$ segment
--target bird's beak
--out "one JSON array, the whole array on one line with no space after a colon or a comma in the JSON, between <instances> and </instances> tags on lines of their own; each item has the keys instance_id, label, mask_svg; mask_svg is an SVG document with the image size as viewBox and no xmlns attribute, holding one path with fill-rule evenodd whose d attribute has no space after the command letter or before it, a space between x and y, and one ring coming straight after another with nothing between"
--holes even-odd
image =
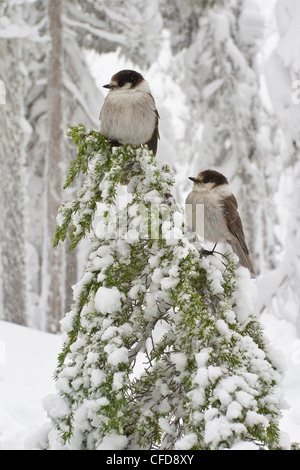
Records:
<instances>
[{"instance_id":1,"label":"bird's beak","mask_svg":"<svg viewBox=\"0 0 300 470\"><path fill-rule=\"evenodd\" d=\"M192 177L188 177L189 179L195 183L199 183L199 180L196 178Z\"/></svg>"},{"instance_id":2,"label":"bird's beak","mask_svg":"<svg viewBox=\"0 0 300 470\"><path fill-rule=\"evenodd\" d=\"M108 84L107 84L102 87L107 88L109 89L112 88L112 85Z\"/></svg>"}]
</instances>

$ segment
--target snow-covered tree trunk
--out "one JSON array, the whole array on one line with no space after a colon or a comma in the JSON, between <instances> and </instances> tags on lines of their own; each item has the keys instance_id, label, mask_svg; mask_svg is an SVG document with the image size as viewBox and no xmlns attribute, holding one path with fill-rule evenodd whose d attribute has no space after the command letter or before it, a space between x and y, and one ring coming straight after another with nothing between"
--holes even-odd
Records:
<instances>
[{"instance_id":1,"label":"snow-covered tree trunk","mask_svg":"<svg viewBox=\"0 0 300 470\"><path fill-rule=\"evenodd\" d=\"M185 141L189 144L182 148L191 163L188 176L195 175L200 171L210 168L216 169L226 175L237 197L249 247L254 259L257 273L265 267L273 266L273 250L275 242L273 227L276 220L276 212L273 197L273 181L270 177L270 150L272 146L262 125L264 115L260 97L260 73L257 62L260 43L264 33L264 22L257 2L248 0L229 0L222 2L206 2L208 8L204 9L200 2L196 2L197 14L193 11L194 3L178 2L178 10L183 9L185 22L176 23L176 15L169 20L174 51L179 57L178 68L183 67L182 87L187 97L187 101L190 111L190 118L186 126Z\"/></svg>"},{"instance_id":2,"label":"snow-covered tree trunk","mask_svg":"<svg viewBox=\"0 0 300 470\"><path fill-rule=\"evenodd\" d=\"M21 68L22 56L22 39L0 39L0 61L1 65L0 76L5 93L5 99L0 104L0 165L1 169L0 182L0 236L1 250L3 311L1 317L8 321L24 325L26 324L26 278L25 255L24 186L24 168L26 139L30 130L24 116L24 76Z\"/></svg>"},{"instance_id":3,"label":"snow-covered tree trunk","mask_svg":"<svg viewBox=\"0 0 300 470\"><path fill-rule=\"evenodd\" d=\"M64 249L60 246L58 250L53 250L52 244L54 237L57 213L62 197L62 166L64 158L63 151L63 132L62 128L63 122L62 96L63 92L62 58L63 50L62 39L63 41L62 22L62 0L49 0L49 33L51 41L51 48L48 67L47 102L47 115L48 139L46 153L45 174L46 196L45 206L44 261L44 280L43 278L47 316L47 323L46 330L55 332L59 327L59 320L62 318L65 306L65 296L64 287L65 277L64 268L65 264Z\"/></svg>"}]
</instances>

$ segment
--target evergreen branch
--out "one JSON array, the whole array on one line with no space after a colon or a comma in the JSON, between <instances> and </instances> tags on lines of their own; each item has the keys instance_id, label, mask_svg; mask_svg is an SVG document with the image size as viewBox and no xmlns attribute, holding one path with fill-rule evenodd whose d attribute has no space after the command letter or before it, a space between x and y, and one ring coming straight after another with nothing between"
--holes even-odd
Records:
<instances>
[{"instance_id":1,"label":"evergreen branch","mask_svg":"<svg viewBox=\"0 0 300 470\"><path fill-rule=\"evenodd\" d=\"M54 247L57 246L60 241L64 242L69 232L71 243L69 249L74 249L83 238L91 232L93 219L97 208L97 204L102 202L108 205L114 204L115 200L117 187L122 181L124 177L124 171L129 162L134 160L136 156L136 151L133 147L128 145L123 147L116 148L112 148L112 144L99 132L92 130L87 130L82 124L77 127L70 127L66 135L75 143L78 148L78 154L71 167L65 184L64 189L68 188L74 181L76 177L87 174L83 187L78 190L76 195L72 201L62 204L58 213L56 231L53 243Z\"/></svg>"},{"instance_id":2,"label":"evergreen branch","mask_svg":"<svg viewBox=\"0 0 300 470\"><path fill-rule=\"evenodd\" d=\"M98 448L106 438L122 439L122 447L173 449L188 435L188 449L216 449L229 448L241 440L255 443L262 448L278 448L279 436L278 420L280 415L276 394L279 374L266 347L258 320L249 312L240 313L242 292L235 264L229 255L224 255L226 263L213 256L205 256L199 241L187 226L171 194L174 177L167 165L159 169L155 156L145 147L136 149L131 146L112 147L100 133L80 127L70 129L69 134L78 147L78 155L70 170L66 186L70 185L78 175L85 175L85 181L72 200L62 205L58 217L56 243L65 239L69 229L72 248L91 230L98 202L108 206L103 218L108 228L110 211L115 210L116 224L120 224L126 214L126 233L116 236L109 231L92 239L84 276L74 289L74 306L61 325L67 337L60 355L56 378L60 394L59 412L51 409L53 423L65 446L69 442L82 448ZM127 188L132 197L124 209L116 210L115 204L117 185L125 179L130 181ZM138 353L144 353L144 371L136 378L134 369ZM154 219L157 226L156 236L152 236L151 226ZM140 205L148 217L146 224L139 212ZM212 434L210 425L219 432Z\"/></svg>"}]
</instances>

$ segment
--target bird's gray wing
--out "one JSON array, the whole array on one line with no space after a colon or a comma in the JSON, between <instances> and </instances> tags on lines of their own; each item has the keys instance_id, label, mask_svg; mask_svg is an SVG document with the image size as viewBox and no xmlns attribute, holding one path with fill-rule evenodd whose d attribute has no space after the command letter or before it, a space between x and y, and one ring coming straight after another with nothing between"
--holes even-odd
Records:
<instances>
[{"instance_id":1,"label":"bird's gray wing","mask_svg":"<svg viewBox=\"0 0 300 470\"><path fill-rule=\"evenodd\" d=\"M255 274L255 270L253 262L249 254L249 251L245 239L242 223L239 215L237 210L238 206L235 196L231 195L223 200L223 208L224 214L226 218L229 231L234 235L234 239L227 240L231 246L234 252L239 258L241 265L249 269L251 273Z\"/></svg>"},{"instance_id":2,"label":"bird's gray wing","mask_svg":"<svg viewBox=\"0 0 300 470\"><path fill-rule=\"evenodd\" d=\"M224 198L222 202L224 214L226 219L229 231L237 238L246 254L249 254L249 252L245 239L242 223L238 211L238 207L237 200L233 194L225 198Z\"/></svg>"},{"instance_id":3,"label":"bird's gray wing","mask_svg":"<svg viewBox=\"0 0 300 470\"><path fill-rule=\"evenodd\" d=\"M160 117L158 111L157 111L154 99L151 93L149 93L149 95L153 101L155 116L156 114L156 121L154 131L149 141L145 143L148 145L149 149L152 150L153 154L156 155L157 149L158 139L160 138L158 126L159 119Z\"/></svg>"}]
</instances>

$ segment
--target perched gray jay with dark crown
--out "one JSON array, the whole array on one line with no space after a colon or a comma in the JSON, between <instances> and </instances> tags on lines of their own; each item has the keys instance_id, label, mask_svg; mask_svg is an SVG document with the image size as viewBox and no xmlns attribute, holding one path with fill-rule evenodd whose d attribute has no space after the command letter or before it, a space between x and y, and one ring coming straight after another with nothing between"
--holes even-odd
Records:
<instances>
[{"instance_id":1,"label":"perched gray jay with dark crown","mask_svg":"<svg viewBox=\"0 0 300 470\"><path fill-rule=\"evenodd\" d=\"M211 170L207 170L199 173L197 177L188 177L194 184L193 189L188 195L185 202L186 206L186 213L187 221L193 231L199 232L199 224L197 228L197 205L203 205L204 211L204 216L203 220L204 226L203 234L205 239L216 244L219 242L227 241L231 246L233 251L239 258L240 264L249 269L251 273L255 274L254 266L249 254L249 251L245 239L242 223L238 211L238 205L236 199L231 190L226 177L217 171Z\"/></svg>"},{"instance_id":2,"label":"perched gray jay with dark crown","mask_svg":"<svg viewBox=\"0 0 300 470\"><path fill-rule=\"evenodd\" d=\"M132 144L136 146L147 144L149 148L155 156L157 149L157 145L159 137L158 124L159 115L148 83L139 72L131 70L122 70L112 76L110 83L103 87L110 89L100 113L100 130L102 134L116 145Z\"/></svg>"}]
</instances>

